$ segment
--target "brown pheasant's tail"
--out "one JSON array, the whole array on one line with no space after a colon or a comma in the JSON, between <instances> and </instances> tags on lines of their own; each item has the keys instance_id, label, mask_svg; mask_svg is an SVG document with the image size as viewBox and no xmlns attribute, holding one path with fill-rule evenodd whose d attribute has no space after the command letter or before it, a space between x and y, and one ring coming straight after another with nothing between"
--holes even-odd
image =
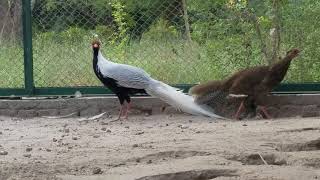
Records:
<instances>
[{"instance_id":1,"label":"brown pheasant's tail","mask_svg":"<svg viewBox=\"0 0 320 180\"><path fill-rule=\"evenodd\" d=\"M209 81L209 82L197 85L193 87L189 90L189 94L193 95L195 98L195 102L198 104L205 104L214 106L220 104L224 101L226 100L227 92L223 89L224 81Z\"/></svg>"},{"instance_id":2,"label":"brown pheasant's tail","mask_svg":"<svg viewBox=\"0 0 320 180\"><path fill-rule=\"evenodd\" d=\"M213 91L216 91L221 90L223 82L224 81L220 81L216 80L218 81L210 81L206 83L201 84L193 86L191 89L190 87L189 94L196 96L203 95Z\"/></svg>"}]
</instances>

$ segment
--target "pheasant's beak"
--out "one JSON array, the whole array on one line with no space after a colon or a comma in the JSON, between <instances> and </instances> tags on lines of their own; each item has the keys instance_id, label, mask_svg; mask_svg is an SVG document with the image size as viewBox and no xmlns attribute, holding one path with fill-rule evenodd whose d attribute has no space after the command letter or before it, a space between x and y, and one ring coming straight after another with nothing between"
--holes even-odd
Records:
<instances>
[{"instance_id":1,"label":"pheasant's beak","mask_svg":"<svg viewBox=\"0 0 320 180\"><path fill-rule=\"evenodd\" d=\"M94 49L95 48L98 48L100 46L97 44L93 44Z\"/></svg>"}]
</instances>

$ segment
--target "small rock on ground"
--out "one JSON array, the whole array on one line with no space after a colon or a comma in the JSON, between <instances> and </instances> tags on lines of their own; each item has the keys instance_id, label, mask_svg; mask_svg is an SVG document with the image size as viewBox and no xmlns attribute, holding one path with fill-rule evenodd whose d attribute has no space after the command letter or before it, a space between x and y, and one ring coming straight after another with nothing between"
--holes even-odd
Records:
<instances>
[{"instance_id":1,"label":"small rock on ground","mask_svg":"<svg viewBox=\"0 0 320 180\"><path fill-rule=\"evenodd\" d=\"M97 167L95 167L92 172L94 174L102 174L102 172L101 168Z\"/></svg>"},{"instance_id":2,"label":"small rock on ground","mask_svg":"<svg viewBox=\"0 0 320 180\"><path fill-rule=\"evenodd\" d=\"M134 144L133 147L134 148L138 147L138 144Z\"/></svg>"},{"instance_id":3,"label":"small rock on ground","mask_svg":"<svg viewBox=\"0 0 320 180\"><path fill-rule=\"evenodd\" d=\"M140 131L140 132L135 133L135 135L140 135L144 134L144 131Z\"/></svg>"},{"instance_id":4,"label":"small rock on ground","mask_svg":"<svg viewBox=\"0 0 320 180\"><path fill-rule=\"evenodd\" d=\"M101 136L97 135L93 135L93 138L99 138Z\"/></svg>"},{"instance_id":5,"label":"small rock on ground","mask_svg":"<svg viewBox=\"0 0 320 180\"><path fill-rule=\"evenodd\" d=\"M108 122L101 122L100 125L108 125Z\"/></svg>"},{"instance_id":6,"label":"small rock on ground","mask_svg":"<svg viewBox=\"0 0 320 180\"><path fill-rule=\"evenodd\" d=\"M6 151L0 151L0 155L8 155L8 152Z\"/></svg>"},{"instance_id":7,"label":"small rock on ground","mask_svg":"<svg viewBox=\"0 0 320 180\"><path fill-rule=\"evenodd\" d=\"M188 129L190 127L186 126L182 126L179 128L184 129Z\"/></svg>"},{"instance_id":8,"label":"small rock on ground","mask_svg":"<svg viewBox=\"0 0 320 180\"><path fill-rule=\"evenodd\" d=\"M76 137L72 137L72 140L78 140L80 138Z\"/></svg>"},{"instance_id":9,"label":"small rock on ground","mask_svg":"<svg viewBox=\"0 0 320 180\"><path fill-rule=\"evenodd\" d=\"M22 156L29 158L31 157L31 154L25 154Z\"/></svg>"},{"instance_id":10,"label":"small rock on ground","mask_svg":"<svg viewBox=\"0 0 320 180\"><path fill-rule=\"evenodd\" d=\"M51 152L52 150L47 148L46 150L47 152Z\"/></svg>"},{"instance_id":11,"label":"small rock on ground","mask_svg":"<svg viewBox=\"0 0 320 180\"><path fill-rule=\"evenodd\" d=\"M147 163L147 164L151 164L152 162L152 160L148 160Z\"/></svg>"}]
</instances>

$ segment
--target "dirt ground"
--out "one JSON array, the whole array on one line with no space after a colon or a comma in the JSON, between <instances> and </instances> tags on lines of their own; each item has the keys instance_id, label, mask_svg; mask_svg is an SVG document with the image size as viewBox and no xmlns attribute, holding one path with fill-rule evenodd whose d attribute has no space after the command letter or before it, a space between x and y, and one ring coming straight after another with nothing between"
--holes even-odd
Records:
<instances>
[{"instance_id":1,"label":"dirt ground","mask_svg":"<svg viewBox=\"0 0 320 180\"><path fill-rule=\"evenodd\" d=\"M267 120L234 121L216 120L185 115L156 115L152 116L134 116L125 121L110 122L112 118L103 118L97 121L85 121L81 118L52 119L44 118L24 119L0 117L0 180L46 180L129 180L133 179L142 180L207 180L211 179L224 180L248 179L253 180L305 180L320 179L320 118L298 118Z\"/></svg>"}]
</instances>

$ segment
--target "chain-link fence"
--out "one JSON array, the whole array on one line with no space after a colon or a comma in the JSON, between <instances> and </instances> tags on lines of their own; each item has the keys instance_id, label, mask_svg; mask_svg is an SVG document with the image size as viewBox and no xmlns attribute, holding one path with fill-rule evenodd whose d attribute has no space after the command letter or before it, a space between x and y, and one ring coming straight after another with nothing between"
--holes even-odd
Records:
<instances>
[{"instance_id":1,"label":"chain-link fence","mask_svg":"<svg viewBox=\"0 0 320 180\"><path fill-rule=\"evenodd\" d=\"M289 49L295 47L302 49L304 53L292 63L285 81L291 83L320 82L320 45L320 2L316 0L262 1L255 0L247 1L225 0L220 1L210 0L199 0L195 1L181 0L97 0L93 1L73 0L31 0L34 80L35 87L72 87L101 85L95 76L92 69L92 52L90 44L94 34L98 34L103 44L102 50L104 55L116 62L130 64L143 68L155 78L171 84L190 84L213 79L221 79L242 68L275 61ZM0 19L0 34L0 40L1 78L0 87L21 87L23 83L23 60L19 33L21 28L21 23L11 24L12 20L18 21L20 11L11 10L21 8L20 4L16 3L14 7L5 5L6 2L21 2L19 0L0 1L0 15L7 18Z\"/></svg>"},{"instance_id":2,"label":"chain-link fence","mask_svg":"<svg viewBox=\"0 0 320 180\"><path fill-rule=\"evenodd\" d=\"M0 1L0 88L20 88L24 87L23 57L22 34L22 28L21 17L22 7L20 1Z\"/></svg>"}]
</instances>

